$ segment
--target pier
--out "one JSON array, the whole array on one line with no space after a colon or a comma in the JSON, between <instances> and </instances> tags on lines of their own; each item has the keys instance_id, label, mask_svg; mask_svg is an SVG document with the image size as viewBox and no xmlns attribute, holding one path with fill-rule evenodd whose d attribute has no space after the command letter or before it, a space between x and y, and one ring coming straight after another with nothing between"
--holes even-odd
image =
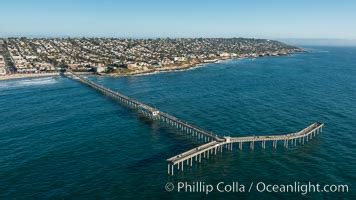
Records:
<instances>
[{"instance_id":1,"label":"pier","mask_svg":"<svg viewBox=\"0 0 356 200\"><path fill-rule=\"evenodd\" d=\"M136 110L136 111L149 119L159 121L164 124L174 128L186 134L196 138L201 142L218 141L222 142L226 140L210 131L207 131L200 128L187 122L177 118L167 113L158 110L148 105L138 101L134 99L111 90L93 82L71 71L68 71L71 76L77 80L88 86L93 88L100 92L117 100L121 103L130 108Z\"/></svg>"},{"instance_id":2,"label":"pier","mask_svg":"<svg viewBox=\"0 0 356 200\"><path fill-rule=\"evenodd\" d=\"M258 136L230 137L225 136L223 137L216 134L210 131L206 131L201 128L163 112L153 107L129 97L104 87L89 80L69 70L67 71L71 77L92 88L118 101L122 104L136 111L145 117L155 121L158 121L167 126L172 127L204 144L188 151L167 159L168 165L168 174L173 176L176 169L182 171L184 170L184 167L192 167L194 163L201 163L203 159L208 159L218 153L216 152L231 151L235 148L241 150L247 144L251 150L254 150L256 144L260 144L262 149L266 149L266 143L272 143L272 148L276 149L279 143L283 144L284 149L295 146L299 144L304 144L322 132L324 124L319 122L314 123L300 131L292 133L278 135Z\"/></svg>"},{"instance_id":3,"label":"pier","mask_svg":"<svg viewBox=\"0 0 356 200\"><path fill-rule=\"evenodd\" d=\"M299 144L304 144L321 132L324 125L325 124L317 122L312 124L306 128L298 132L280 135L258 136L232 137L224 137L225 140L221 142L219 141L213 141L200 146L168 159L167 158L168 166L168 174L173 175L176 167L179 170L183 171L184 167L184 163L186 163L186 166L192 167L193 163L201 163L202 159L206 159L217 154L217 152L231 151L235 148L242 151L244 144L247 144L251 150L254 150L256 144L260 142L261 148L266 149L266 143L269 142L272 144L272 148L277 148L278 143L282 143L285 148L296 146Z\"/></svg>"}]
</instances>

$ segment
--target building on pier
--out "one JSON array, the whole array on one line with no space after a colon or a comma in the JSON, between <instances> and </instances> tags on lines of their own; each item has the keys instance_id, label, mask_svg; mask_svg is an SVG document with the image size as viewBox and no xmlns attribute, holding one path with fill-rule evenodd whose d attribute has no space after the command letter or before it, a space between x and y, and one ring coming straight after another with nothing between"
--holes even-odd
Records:
<instances>
[{"instance_id":1,"label":"building on pier","mask_svg":"<svg viewBox=\"0 0 356 200\"><path fill-rule=\"evenodd\" d=\"M143 104L142 104L138 106L138 112L142 114L147 117L152 118L157 118L159 115L159 110L153 108L145 105Z\"/></svg>"}]
</instances>

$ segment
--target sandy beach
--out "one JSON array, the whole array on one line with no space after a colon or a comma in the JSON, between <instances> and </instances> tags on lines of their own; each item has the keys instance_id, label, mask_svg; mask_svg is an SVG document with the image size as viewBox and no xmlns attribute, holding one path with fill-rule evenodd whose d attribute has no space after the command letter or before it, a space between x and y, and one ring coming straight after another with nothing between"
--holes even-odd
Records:
<instances>
[{"instance_id":1,"label":"sandy beach","mask_svg":"<svg viewBox=\"0 0 356 200\"><path fill-rule=\"evenodd\" d=\"M14 74L0 75L0 81L16 79L31 78L49 77L54 76L58 76L61 74L58 72L52 72L50 73L37 73L19 74ZM90 74L94 74L91 72L77 72L77 74L85 75Z\"/></svg>"},{"instance_id":2,"label":"sandy beach","mask_svg":"<svg viewBox=\"0 0 356 200\"><path fill-rule=\"evenodd\" d=\"M57 73L41 73L25 74L13 74L1 75L0 77L0 81L3 80L19 79L24 78L29 78L44 77L53 76L57 76L61 73L55 72Z\"/></svg>"}]
</instances>

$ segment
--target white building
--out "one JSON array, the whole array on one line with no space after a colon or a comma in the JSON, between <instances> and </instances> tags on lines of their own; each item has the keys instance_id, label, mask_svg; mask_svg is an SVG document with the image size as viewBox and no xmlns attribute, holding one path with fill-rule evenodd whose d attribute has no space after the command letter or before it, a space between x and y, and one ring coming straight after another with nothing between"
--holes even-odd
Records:
<instances>
[{"instance_id":1,"label":"white building","mask_svg":"<svg viewBox=\"0 0 356 200\"><path fill-rule=\"evenodd\" d=\"M96 70L98 73L102 73L106 71L107 67L104 67L100 66L96 68Z\"/></svg>"},{"instance_id":2,"label":"white building","mask_svg":"<svg viewBox=\"0 0 356 200\"><path fill-rule=\"evenodd\" d=\"M186 57L174 57L174 61L179 62L183 62L187 60Z\"/></svg>"},{"instance_id":3,"label":"white building","mask_svg":"<svg viewBox=\"0 0 356 200\"><path fill-rule=\"evenodd\" d=\"M229 57L231 55L229 53L225 52L224 52L220 54L220 57Z\"/></svg>"}]
</instances>

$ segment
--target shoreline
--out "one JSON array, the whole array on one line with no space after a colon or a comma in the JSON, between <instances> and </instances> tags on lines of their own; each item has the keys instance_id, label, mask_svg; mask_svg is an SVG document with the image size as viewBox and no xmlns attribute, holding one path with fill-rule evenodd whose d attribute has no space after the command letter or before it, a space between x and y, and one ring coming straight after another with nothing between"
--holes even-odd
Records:
<instances>
[{"instance_id":1,"label":"shoreline","mask_svg":"<svg viewBox=\"0 0 356 200\"><path fill-rule=\"evenodd\" d=\"M61 76L61 73L59 72L52 72L50 73L34 73L22 74L18 73L14 74L0 75L0 81L13 80L21 79L32 78L39 78L50 77ZM90 74L94 74L91 72L77 72L80 74L85 75Z\"/></svg>"},{"instance_id":2,"label":"shoreline","mask_svg":"<svg viewBox=\"0 0 356 200\"><path fill-rule=\"evenodd\" d=\"M102 73L98 73L97 75L105 77L118 77L137 76L150 75L154 74L163 73L185 71L194 69L202 67L206 65L217 63L221 63L225 61L239 60L244 59L255 58L255 59L267 57L277 57L286 56L294 54L301 53L296 51L296 52L289 53L281 55L271 56L273 55L268 55L256 57L251 57L253 56L247 57L229 57L221 59L217 59L216 61L212 62L204 62L188 64L185 64L181 66L177 66L165 67L155 69L145 70L139 70L132 72L120 74L114 73L108 74Z\"/></svg>"},{"instance_id":3,"label":"shoreline","mask_svg":"<svg viewBox=\"0 0 356 200\"><path fill-rule=\"evenodd\" d=\"M198 68L205 65L215 63L217 62L212 62L210 63L199 63L182 65L182 66L165 67L154 69L147 70L143 70L132 72L120 74L114 74L116 73L108 74L104 74L100 73L99 76L118 77L135 76L148 75L162 73L167 72L171 72L186 71L192 69Z\"/></svg>"},{"instance_id":4,"label":"shoreline","mask_svg":"<svg viewBox=\"0 0 356 200\"><path fill-rule=\"evenodd\" d=\"M85 72L77 72L77 73L85 75L94 75L106 77L118 77L137 76L150 75L154 74L172 72L185 71L203 67L210 64L219 63L226 61L233 60L238 60L252 58L274 57L278 57L276 56L263 56L261 57L242 57L217 59L216 61L212 62L205 62L186 64L179 66L168 66L154 69L144 70L139 70L131 72L119 74L115 73L107 74L103 73ZM12 80L30 78L51 77L55 76L59 76L62 74L59 72L51 72L49 73L39 73L19 74L21 73L13 74L1 75L0 77L0 81ZM292 54L299 53L300 52L292 52L294 53L290 53L283 55L277 55L280 56L287 56Z\"/></svg>"},{"instance_id":5,"label":"shoreline","mask_svg":"<svg viewBox=\"0 0 356 200\"><path fill-rule=\"evenodd\" d=\"M17 79L32 78L46 77L59 76L60 74L59 72L56 72L52 73L36 73L22 74L16 73L18 74L13 74L1 75L0 77L0 81L11 80Z\"/></svg>"}]
</instances>

